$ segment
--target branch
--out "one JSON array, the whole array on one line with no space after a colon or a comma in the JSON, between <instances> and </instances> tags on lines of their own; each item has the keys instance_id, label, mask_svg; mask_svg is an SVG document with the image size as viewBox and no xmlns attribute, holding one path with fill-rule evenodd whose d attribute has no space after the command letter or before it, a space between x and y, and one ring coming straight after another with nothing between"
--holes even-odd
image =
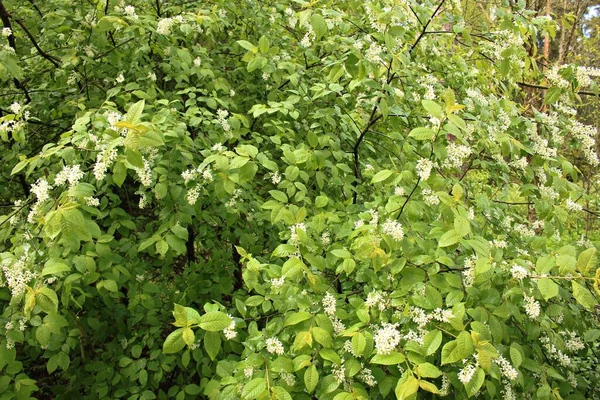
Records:
<instances>
[{"instance_id":1,"label":"branch","mask_svg":"<svg viewBox=\"0 0 600 400\"><path fill-rule=\"evenodd\" d=\"M424 26L420 34L417 38L416 40L411 47L409 51L411 53L418 44L422 38L426 33L427 28L434 18L445 2L447 0L442 0L432 15L428 20Z\"/></svg>"},{"instance_id":2,"label":"branch","mask_svg":"<svg viewBox=\"0 0 600 400\"><path fill-rule=\"evenodd\" d=\"M397 215L396 219L399 219L402 214L405 207L410 200L412 196L416 190L420 182L421 178L419 177L415 185L407 198L400 209L398 216Z\"/></svg>"},{"instance_id":3,"label":"branch","mask_svg":"<svg viewBox=\"0 0 600 400\"><path fill-rule=\"evenodd\" d=\"M520 82L516 83L520 86L525 87L546 90L550 89L551 87L540 85L522 82ZM596 93L588 91L577 91L576 93L580 95L584 95L600 97L600 93Z\"/></svg>"},{"instance_id":4,"label":"branch","mask_svg":"<svg viewBox=\"0 0 600 400\"><path fill-rule=\"evenodd\" d=\"M10 20L10 15L7 11L3 4L2 0L0 0L0 19L3 23L4 27L11 29L11 33L7 38L10 46L16 54L17 50L15 38L14 34L12 32L12 28ZM18 78L14 77L13 81L16 87L22 90L26 98L27 103L31 103L31 98L28 91L25 86Z\"/></svg>"},{"instance_id":5,"label":"branch","mask_svg":"<svg viewBox=\"0 0 600 400\"><path fill-rule=\"evenodd\" d=\"M39 54L44 58L51 62L56 68L60 68L59 59L47 53L40 48L35 38L25 25L24 25L22 21L16 18L15 21L25 32L36 49Z\"/></svg>"}]
</instances>

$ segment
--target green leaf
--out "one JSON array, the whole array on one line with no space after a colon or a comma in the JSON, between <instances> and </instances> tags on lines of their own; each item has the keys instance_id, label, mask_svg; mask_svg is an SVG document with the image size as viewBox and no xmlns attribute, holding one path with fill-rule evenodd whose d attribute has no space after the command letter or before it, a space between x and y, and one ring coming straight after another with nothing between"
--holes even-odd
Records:
<instances>
[{"instance_id":1,"label":"green leaf","mask_svg":"<svg viewBox=\"0 0 600 400\"><path fill-rule=\"evenodd\" d=\"M422 141L431 140L435 137L435 133L431 128L423 127L419 127L412 129L409 134L409 137Z\"/></svg>"},{"instance_id":2,"label":"green leaf","mask_svg":"<svg viewBox=\"0 0 600 400\"><path fill-rule=\"evenodd\" d=\"M513 344L510 348L509 351L510 357L513 364L515 368L517 368L522 364L523 358L523 357L519 349Z\"/></svg>"},{"instance_id":3,"label":"green leaf","mask_svg":"<svg viewBox=\"0 0 600 400\"><path fill-rule=\"evenodd\" d=\"M125 153L127 161L128 162L133 166L140 169L144 168L144 163L142 155L139 151L132 149L125 149Z\"/></svg>"},{"instance_id":4,"label":"green leaf","mask_svg":"<svg viewBox=\"0 0 600 400\"><path fill-rule=\"evenodd\" d=\"M587 309L590 309L596 305L597 303L594 297L589 290L580 284L573 280L572 283L572 287L573 295L579 304L580 304Z\"/></svg>"},{"instance_id":5,"label":"green leaf","mask_svg":"<svg viewBox=\"0 0 600 400\"><path fill-rule=\"evenodd\" d=\"M311 365L305 372L304 376L304 380L305 386L308 392L308 393L312 393L316 387L319 381L319 374L317 369L315 365Z\"/></svg>"},{"instance_id":6,"label":"green leaf","mask_svg":"<svg viewBox=\"0 0 600 400\"><path fill-rule=\"evenodd\" d=\"M473 396L478 393L484 382L485 378L485 374L482 369L478 367L475 372L471 380L466 384L465 383L465 388L469 397Z\"/></svg>"},{"instance_id":7,"label":"green leaf","mask_svg":"<svg viewBox=\"0 0 600 400\"><path fill-rule=\"evenodd\" d=\"M461 235L463 237L467 235L471 232L471 226L470 221L466 218L462 216L456 216L454 220L454 230L455 230L457 234Z\"/></svg>"},{"instance_id":8,"label":"green leaf","mask_svg":"<svg viewBox=\"0 0 600 400\"><path fill-rule=\"evenodd\" d=\"M216 332L206 331L203 341L204 347L211 360L214 361L221 348L221 342L222 342L220 333Z\"/></svg>"},{"instance_id":9,"label":"green leaf","mask_svg":"<svg viewBox=\"0 0 600 400\"><path fill-rule=\"evenodd\" d=\"M428 113L431 116L437 118L441 120L443 117L443 110L441 106L437 103L431 100L422 100L421 102L424 108Z\"/></svg>"},{"instance_id":10,"label":"green leaf","mask_svg":"<svg viewBox=\"0 0 600 400\"><path fill-rule=\"evenodd\" d=\"M398 382L395 389L395 393L398 400L404 400L408 398L417 392L419 388L419 380L414 377L413 375L406 371Z\"/></svg>"},{"instance_id":11,"label":"green leaf","mask_svg":"<svg viewBox=\"0 0 600 400\"><path fill-rule=\"evenodd\" d=\"M261 394L265 391L267 387L266 382L264 378L257 378L252 380L245 384L242 390L242 394L241 395L243 400L249 400L258 399Z\"/></svg>"},{"instance_id":12,"label":"green leaf","mask_svg":"<svg viewBox=\"0 0 600 400\"><path fill-rule=\"evenodd\" d=\"M537 285L540 292L546 301L558 295L559 291L559 287L552 279L548 278L542 278L537 280Z\"/></svg>"},{"instance_id":13,"label":"green leaf","mask_svg":"<svg viewBox=\"0 0 600 400\"><path fill-rule=\"evenodd\" d=\"M577 262L577 270L585 276L587 276L590 272L594 271L597 263L597 249L592 247L582 252L579 256Z\"/></svg>"},{"instance_id":14,"label":"green leaf","mask_svg":"<svg viewBox=\"0 0 600 400\"><path fill-rule=\"evenodd\" d=\"M456 362L466 358L474 353L474 348L471 336L468 332L463 331L457 336L456 340L453 340L447 343L443 346L442 351L441 364L443 365Z\"/></svg>"},{"instance_id":15,"label":"green leaf","mask_svg":"<svg viewBox=\"0 0 600 400\"><path fill-rule=\"evenodd\" d=\"M438 378L442 373L437 367L430 363L423 363L418 365L416 370L420 377L431 378Z\"/></svg>"},{"instance_id":16,"label":"green leaf","mask_svg":"<svg viewBox=\"0 0 600 400\"><path fill-rule=\"evenodd\" d=\"M251 43L245 40L239 40L235 43L238 43L240 46L249 51L255 51L256 47Z\"/></svg>"},{"instance_id":17,"label":"green leaf","mask_svg":"<svg viewBox=\"0 0 600 400\"><path fill-rule=\"evenodd\" d=\"M398 352L394 351L389 354L378 354L373 357L370 361L371 364L390 365L394 365L399 364L405 361L406 357L402 354Z\"/></svg>"},{"instance_id":18,"label":"green leaf","mask_svg":"<svg viewBox=\"0 0 600 400\"><path fill-rule=\"evenodd\" d=\"M352 337L352 341L351 341L353 352L355 356L359 356L362 355L366 347L366 339L364 334L363 333L359 333Z\"/></svg>"},{"instance_id":19,"label":"green leaf","mask_svg":"<svg viewBox=\"0 0 600 400\"><path fill-rule=\"evenodd\" d=\"M327 24L324 18L319 14L313 14L311 17L311 24L317 40L319 40L327 33L328 29Z\"/></svg>"},{"instance_id":20,"label":"green leaf","mask_svg":"<svg viewBox=\"0 0 600 400\"><path fill-rule=\"evenodd\" d=\"M185 347L185 342L183 338L183 332L184 328L179 328L174 331L168 335L163 344L163 353L169 354L178 352Z\"/></svg>"},{"instance_id":21,"label":"green leaf","mask_svg":"<svg viewBox=\"0 0 600 400\"><path fill-rule=\"evenodd\" d=\"M385 180L390 177L393 173L393 171L389 170L384 170L380 171L374 175L371 181L371 183L376 183L381 182Z\"/></svg>"},{"instance_id":22,"label":"green leaf","mask_svg":"<svg viewBox=\"0 0 600 400\"><path fill-rule=\"evenodd\" d=\"M226 313L216 311L212 311L205 314L201 316L199 326L202 329L208 331L220 331L226 329L231 323L231 319Z\"/></svg>"},{"instance_id":23,"label":"green leaf","mask_svg":"<svg viewBox=\"0 0 600 400\"><path fill-rule=\"evenodd\" d=\"M126 116L125 120L133 124L137 124L140 120L144 109L145 104L145 100L142 99L131 106L130 107L126 115Z\"/></svg>"},{"instance_id":24,"label":"green leaf","mask_svg":"<svg viewBox=\"0 0 600 400\"><path fill-rule=\"evenodd\" d=\"M443 336L441 331L437 330L434 330L427 333L424 339L423 345L422 347L424 351L424 355L427 356L434 354L437 350L441 344Z\"/></svg>"},{"instance_id":25,"label":"green leaf","mask_svg":"<svg viewBox=\"0 0 600 400\"><path fill-rule=\"evenodd\" d=\"M295 325L306 320L307 320L312 317L312 314L308 312L304 311L300 311L300 312L293 313L289 315L285 318L284 326L290 326Z\"/></svg>"},{"instance_id":26,"label":"green leaf","mask_svg":"<svg viewBox=\"0 0 600 400\"><path fill-rule=\"evenodd\" d=\"M440 238L438 243L439 247L446 247L451 246L458 243L462 237L463 236L454 229L451 229L443 234Z\"/></svg>"},{"instance_id":27,"label":"green leaf","mask_svg":"<svg viewBox=\"0 0 600 400\"><path fill-rule=\"evenodd\" d=\"M259 50L262 52L260 53L266 54L268 51L270 46L270 42L268 38L264 36L262 36L259 40L258 44Z\"/></svg>"},{"instance_id":28,"label":"green leaf","mask_svg":"<svg viewBox=\"0 0 600 400\"><path fill-rule=\"evenodd\" d=\"M62 262L56 259L50 258L45 264L43 270L42 268L41 276L52 275L59 275L63 273L70 272L71 268Z\"/></svg>"}]
</instances>

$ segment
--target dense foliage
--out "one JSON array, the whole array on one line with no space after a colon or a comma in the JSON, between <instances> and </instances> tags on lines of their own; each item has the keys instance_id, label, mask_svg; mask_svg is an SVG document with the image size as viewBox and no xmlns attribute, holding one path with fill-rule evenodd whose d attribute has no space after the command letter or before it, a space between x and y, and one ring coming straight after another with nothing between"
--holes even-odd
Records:
<instances>
[{"instance_id":1,"label":"dense foliage","mask_svg":"<svg viewBox=\"0 0 600 400\"><path fill-rule=\"evenodd\" d=\"M0 398L247 399L485 398L580 399L600 397L599 236L591 222L600 217L597 129L576 119L584 95L597 96L600 70L581 65L540 65L538 47L546 35L556 35L555 21L525 9L522 1L503 1L477 15L475 2L455 0L193 1L124 1L1 0L0 16L4 26L0 40L0 147L3 155L0 167Z\"/></svg>"}]
</instances>

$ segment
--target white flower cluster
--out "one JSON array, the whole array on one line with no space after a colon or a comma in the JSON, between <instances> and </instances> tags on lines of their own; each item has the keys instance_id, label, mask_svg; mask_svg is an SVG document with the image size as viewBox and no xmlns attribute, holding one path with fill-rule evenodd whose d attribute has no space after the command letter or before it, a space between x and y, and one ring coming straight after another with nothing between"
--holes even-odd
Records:
<instances>
[{"instance_id":1,"label":"white flower cluster","mask_svg":"<svg viewBox=\"0 0 600 400\"><path fill-rule=\"evenodd\" d=\"M468 365L462 368L459 372L457 376L460 382L464 384L468 384L472 379L476 371L477 367L473 364L469 363Z\"/></svg>"},{"instance_id":2,"label":"white flower cluster","mask_svg":"<svg viewBox=\"0 0 600 400\"><path fill-rule=\"evenodd\" d=\"M369 387L373 387L378 384L377 383L376 379L373 377L372 372L370 369L364 367L364 366L361 362L361 370L357 377Z\"/></svg>"},{"instance_id":3,"label":"white flower cluster","mask_svg":"<svg viewBox=\"0 0 600 400\"><path fill-rule=\"evenodd\" d=\"M463 280L465 287L469 287L473 285L473 283L475 276L475 269L476 263L478 258L476 254L464 260L464 269L462 273L463 277Z\"/></svg>"},{"instance_id":4,"label":"white flower cluster","mask_svg":"<svg viewBox=\"0 0 600 400\"><path fill-rule=\"evenodd\" d=\"M76 164L70 167L64 166L62 170L56 175L54 183L57 186L61 186L68 182L69 184L69 189L77 185L84 175L83 170L82 172L79 164Z\"/></svg>"},{"instance_id":5,"label":"white flower cluster","mask_svg":"<svg viewBox=\"0 0 600 400\"><path fill-rule=\"evenodd\" d=\"M440 322L448 323L454 316L451 310L445 310L441 308L436 308L432 313L428 314L422 309L418 307L410 307L410 316L413 322L417 324L421 330L424 326L432 320Z\"/></svg>"},{"instance_id":6,"label":"white flower cluster","mask_svg":"<svg viewBox=\"0 0 600 400\"><path fill-rule=\"evenodd\" d=\"M559 196L559 195L552 187L546 186L541 186L539 187L540 193L542 198L552 201L556 200Z\"/></svg>"},{"instance_id":7,"label":"white flower cluster","mask_svg":"<svg viewBox=\"0 0 600 400\"><path fill-rule=\"evenodd\" d=\"M45 201L49 198L49 191L53 188L49 184L45 178L41 178L36 181L36 183L31 186L31 190L36 197L37 203L41 203Z\"/></svg>"},{"instance_id":8,"label":"white flower cluster","mask_svg":"<svg viewBox=\"0 0 600 400\"><path fill-rule=\"evenodd\" d=\"M531 296L526 295L524 296L525 304L525 311L528 317L534 320L538 318L540 314L541 310L540 304L535 298Z\"/></svg>"},{"instance_id":9,"label":"white flower cluster","mask_svg":"<svg viewBox=\"0 0 600 400\"><path fill-rule=\"evenodd\" d=\"M469 157L472 153L472 149L470 147L463 145L458 145L451 143L446 147L447 153L447 158L444 160L443 167L448 168L460 168L464 163L465 159Z\"/></svg>"},{"instance_id":10,"label":"white flower cluster","mask_svg":"<svg viewBox=\"0 0 600 400\"><path fill-rule=\"evenodd\" d=\"M509 380L513 380L517 379L518 375L518 371L512 366L510 362L501 355L499 357L493 360L499 367L503 376Z\"/></svg>"},{"instance_id":11,"label":"white flower cluster","mask_svg":"<svg viewBox=\"0 0 600 400\"><path fill-rule=\"evenodd\" d=\"M469 99L473 100L480 104L483 107L488 107L489 103L487 99L479 90L480 89L473 89L471 88L466 90L466 93Z\"/></svg>"},{"instance_id":12,"label":"white flower cluster","mask_svg":"<svg viewBox=\"0 0 600 400\"><path fill-rule=\"evenodd\" d=\"M85 197L84 199L86 203L86 205L92 207L96 207L100 205L100 202L98 198L92 197Z\"/></svg>"},{"instance_id":13,"label":"white flower cluster","mask_svg":"<svg viewBox=\"0 0 600 400\"><path fill-rule=\"evenodd\" d=\"M298 244L299 240L297 231L300 230L306 232L306 227L304 223L297 223L290 227L291 236L290 237L290 242L295 245Z\"/></svg>"},{"instance_id":14,"label":"white flower cluster","mask_svg":"<svg viewBox=\"0 0 600 400\"><path fill-rule=\"evenodd\" d=\"M296 381L296 377L291 373L289 373L285 371L281 371L280 373L280 377L284 382L286 385L291 386L295 385Z\"/></svg>"},{"instance_id":15,"label":"white flower cluster","mask_svg":"<svg viewBox=\"0 0 600 400\"><path fill-rule=\"evenodd\" d=\"M271 282L271 284L272 288L276 290L282 287L285 282L285 277L281 276L283 277L277 278L272 278L270 282Z\"/></svg>"},{"instance_id":16,"label":"white flower cluster","mask_svg":"<svg viewBox=\"0 0 600 400\"><path fill-rule=\"evenodd\" d=\"M516 394L513 390L512 385L507 381L502 380L504 385L503 388L501 392L503 395L502 399L505 400L517 400Z\"/></svg>"},{"instance_id":17,"label":"white flower cluster","mask_svg":"<svg viewBox=\"0 0 600 400\"><path fill-rule=\"evenodd\" d=\"M381 293L377 291L373 291L373 292L368 293L365 303L366 308L372 308L376 306L378 306L378 307L380 311L384 311L388 305L388 301L386 301Z\"/></svg>"},{"instance_id":18,"label":"white flower cluster","mask_svg":"<svg viewBox=\"0 0 600 400\"><path fill-rule=\"evenodd\" d=\"M157 33L163 35L170 35L172 27L177 23L182 23L186 20L180 15L172 18L164 18L158 21L157 28Z\"/></svg>"},{"instance_id":19,"label":"white flower cluster","mask_svg":"<svg viewBox=\"0 0 600 400\"><path fill-rule=\"evenodd\" d=\"M135 7L131 5L129 5L124 7L123 12L125 15L133 19L138 19L138 17L135 10Z\"/></svg>"},{"instance_id":20,"label":"white flower cluster","mask_svg":"<svg viewBox=\"0 0 600 400\"><path fill-rule=\"evenodd\" d=\"M226 133L230 131L231 129L228 119L229 112L226 110L220 109L218 110L217 111L217 121L221 126L222 128Z\"/></svg>"},{"instance_id":21,"label":"white flower cluster","mask_svg":"<svg viewBox=\"0 0 600 400\"><path fill-rule=\"evenodd\" d=\"M433 167L433 163L429 160L424 158L421 158L417 163L416 168L417 174L420 178L421 180L426 181L430 176L431 171Z\"/></svg>"},{"instance_id":22,"label":"white flower cluster","mask_svg":"<svg viewBox=\"0 0 600 400\"><path fill-rule=\"evenodd\" d=\"M224 335L227 340L231 340L235 338L237 335L237 331L236 333L235 328L236 324L231 315L229 315L231 322L229 326L222 331Z\"/></svg>"},{"instance_id":23,"label":"white flower cluster","mask_svg":"<svg viewBox=\"0 0 600 400\"><path fill-rule=\"evenodd\" d=\"M381 58L381 54L383 51L383 47L375 42L371 41L370 45L366 52L365 56L368 61L372 63L379 63L383 60Z\"/></svg>"},{"instance_id":24,"label":"white flower cluster","mask_svg":"<svg viewBox=\"0 0 600 400\"><path fill-rule=\"evenodd\" d=\"M186 201L187 201L189 205L195 205L196 202L199 196L201 191L201 187L200 186L196 186L190 189L189 189L186 195Z\"/></svg>"},{"instance_id":25,"label":"white flower cluster","mask_svg":"<svg viewBox=\"0 0 600 400\"><path fill-rule=\"evenodd\" d=\"M96 162L94 166L93 171L95 177L98 182L104 179L106 175L106 172L111 165L113 164L117 157L117 153L116 149L104 149L97 155Z\"/></svg>"},{"instance_id":26,"label":"white flower cluster","mask_svg":"<svg viewBox=\"0 0 600 400\"><path fill-rule=\"evenodd\" d=\"M11 28L7 27L4 27L1 33L3 37L7 37L13 34Z\"/></svg>"},{"instance_id":27,"label":"white flower cluster","mask_svg":"<svg viewBox=\"0 0 600 400\"><path fill-rule=\"evenodd\" d=\"M422 193L425 204L432 206L439 205L440 201L439 197L430 189L423 189Z\"/></svg>"},{"instance_id":28,"label":"white flower cluster","mask_svg":"<svg viewBox=\"0 0 600 400\"><path fill-rule=\"evenodd\" d=\"M4 273L4 277L13 297L21 296L25 291L28 283L38 275L31 270L32 259L29 253L26 250L23 255L17 260L11 263L11 260L5 260L2 266L2 270Z\"/></svg>"},{"instance_id":29,"label":"white flower cluster","mask_svg":"<svg viewBox=\"0 0 600 400\"><path fill-rule=\"evenodd\" d=\"M517 264L514 264L511 268L510 272L511 272L512 277L515 279L522 280L526 278L529 274L528 270L525 268Z\"/></svg>"},{"instance_id":30,"label":"white flower cluster","mask_svg":"<svg viewBox=\"0 0 600 400\"><path fill-rule=\"evenodd\" d=\"M403 187L399 186L396 186L394 190L394 195L399 196L404 196L405 194L405 189Z\"/></svg>"},{"instance_id":31,"label":"white flower cluster","mask_svg":"<svg viewBox=\"0 0 600 400\"><path fill-rule=\"evenodd\" d=\"M595 150L596 146L596 141L597 131L595 127L591 125L585 125L572 118L570 128L571 133L578 141L578 146L580 146L588 163L593 166L597 166L600 165L600 160Z\"/></svg>"},{"instance_id":32,"label":"white flower cluster","mask_svg":"<svg viewBox=\"0 0 600 400\"><path fill-rule=\"evenodd\" d=\"M534 230L527 227L526 225L522 224L516 224L513 229L514 229L514 232L524 237L533 237L535 236L535 232Z\"/></svg>"},{"instance_id":33,"label":"white flower cluster","mask_svg":"<svg viewBox=\"0 0 600 400\"><path fill-rule=\"evenodd\" d=\"M241 196L243 192L242 191L241 189L237 188L235 189L234 190L232 196L225 205L226 207L231 208L235 206L238 200Z\"/></svg>"},{"instance_id":34,"label":"white flower cluster","mask_svg":"<svg viewBox=\"0 0 600 400\"><path fill-rule=\"evenodd\" d=\"M275 171L271 176L271 181L274 185L278 185L281 181L282 178L279 172L277 171Z\"/></svg>"},{"instance_id":35,"label":"white flower cluster","mask_svg":"<svg viewBox=\"0 0 600 400\"><path fill-rule=\"evenodd\" d=\"M537 124L532 124L528 131L529 136L533 143L533 151L537 154L542 158L546 160L551 160L557 156L557 149L549 146L549 141L538 134L537 128Z\"/></svg>"},{"instance_id":36,"label":"white flower cluster","mask_svg":"<svg viewBox=\"0 0 600 400\"><path fill-rule=\"evenodd\" d=\"M543 336L539 339L546 352L548 357L557 361L564 367L571 365L572 360L569 356L558 349L555 345L551 343L549 338L547 336Z\"/></svg>"},{"instance_id":37,"label":"white flower cluster","mask_svg":"<svg viewBox=\"0 0 600 400\"><path fill-rule=\"evenodd\" d=\"M336 308L336 302L335 297L328 292L327 292L323 298L322 300L322 304L324 308L324 313L331 317L335 316Z\"/></svg>"},{"instance_id":38,"label":"white flower cluster","mask_svg":"<svg viewBox=\"0 0 600 400\"><path fill-rule=\"evenodd\" d=\"M326 246L330 244L331 242L330 233L327 231L326 231L322 233L321 238L321 242L323 246Z\"/></svg>"},{"instance_id":39,"label":"white flower cluster","mask_svg":"<svg viewBox=\"0 0 600 400\"><path fill-rule=\"evenodd\" d=\"M377 354L384 355L389 354L396 349L401 339L401 333L397 330L398 324L393 324L382 322L382 328L378 329L374 336L375 346Z\"/></svg>"},{"instance_id":40,"label":"white flower cluster","mask_svg":"<svg viewBox=\"0 0 600 400\"><path fill-rule=\"evenodd\" d=\"M578 66L575 72L575 76L580 87L588 87L592 85L593 81L591 77L600 77L600 68L596 68L583 66Z\"/></svg>"},{"instance_id":41,"label":"white flower cluster","mask_svg":"<svg viewBox=\"0 0 600 400\"><path fill-rule=\"evenodd\" d=\"M425 70L424 73L418 80L418 84L425 90L424 96L423 94L423 99L429 100L433 100L436 96L435 90L435 86L438 82L438 80L435 76ZM441 121L436 117L430 119L430 121L434 127L439 127Z\"/></svg>"},{"instance_id":42,"label":"white flower cluster","mask_svg":"<svg viewBox=\"0 0 600 400\"><path fill-rule=\"evenodd\" d=\"M392 237L395 241L401 241L404 237L404 232L402 226L398 221L388 219L382 224L382 229L383 233L388 235Z\"/></svg>"},{"instance_id":43,"label":"white flower cluster","mask_svg":"<svg viewBox=\"0 0 600 400\"><path fill-rule=\"evenodd\" d=\"M344 358L341 358L341 362L340 365L333 364L332 367L332 374L338 383L343 383L345 380L345 369L344 362L345 362Z\"/></svg>"},{"instance_id":44,"label":"white flower cluster","mask_svg":"<svg viewBox=\"0 0 600 400\"><path fill-rule=\"evenodd\" d=\"M447 375L445 374L443 374L442 379L442 383L441 387L439 391L439 395L443 397L448 395L449 394L450 386L450 381Z\"/></svg>"},{"instance_id":45,"label":"white flower cluster","mask_svg":"<svg viewBox=\"0 0 600 400\"><path fill-rule=\"evenodd\" d=\"M569 351L575 353L585 348L585 344L575 331L561 331L560 333L566 337L565 342L565 348Z\"/></svg>"},{"instance_id":46,"label":"white flower cluster","mask_svg":"<svg viewBox=\"0 0 600 400\"><path fill-rule=\"evenodd\" d=\"M294 28L296 25L298 21L297 17L296 17L294 12L293 9L288 7L284 11L285 14L288 18L288 23L289 27Z\"/></svg>"},{"instance_id":47,"label":"white flower cluster","mask_svg":"<svg viewBox=\"0 0 600 400\"><path fill-rule=\"evenodd\" d=\"M213 181L213 175L210 167L204 167L200 166L194 169L189 169L181 173L181 175L184 180L185 184L186 184L200 176L205 180L203 181L209 182Z\"/></svg>"},{"instance_id":48,"label":"white flower cluster","mask_svg":"<svg viewBox=\"0 0 600 400\"><path fill-rule=\"evenodd\" d=\"M316 36L311 25L308 25L308 27L307 31L304 36L300 42L300 45L305 48L307 48L311 47L313 43L316 38Z\"/></svg>"},{"instance_id":49,"label":"white flower cluster","mask_svg":"<svg viewBox=\"0 0 600 400\"><path fill-rule=\"evenodd\" d=\"M579 212L583 210L583 206L575 202L569 198L569 199L566 200L566 209L570 212Z\"/></svg>"},{"instance_id":50,"label":"white flower cluster","mask_svg":"<svg viewBox=\"0 0 600 400\"><path fill-rule=\"evenodd\" d=\"M143 157L143 168L137 168L136 166L135 170L137 174L139 179L143 186L147 187L151 186L152 182L152 173L151 164L150 160L147 159Z\"/></svg>"},{"instance_id":51,"label":"white flower cluster","mask_svg":"<svg viewBox=\"0 0 600 400\"><path fill-rule=\"evenodd\" d=\"M330 317L330 320L332 324L334 331L334 333L336 336L341 334L342 332L346 330L346 327L344 323L339 319Z\"/></svg>"},{"instance_id":52,"label":"white flower cluster","mask_svg":"<svg viewBox=\"0 0 600 400\"><path fill-rule=\"evenodd\" d=\"M283 355L284 353L284 348L281 342L278 338L272 337L274 338L268 338L266 341L266 348L268 352L272 354Z\"/></svg>"}]
</instances>

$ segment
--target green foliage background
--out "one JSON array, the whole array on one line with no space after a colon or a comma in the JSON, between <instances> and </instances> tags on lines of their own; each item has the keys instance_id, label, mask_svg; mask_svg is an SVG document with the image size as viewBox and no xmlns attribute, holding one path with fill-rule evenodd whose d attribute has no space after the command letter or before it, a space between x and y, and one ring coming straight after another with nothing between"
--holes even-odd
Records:
<instances>
[{"instance_id":1,"label":"green foliage background","mask_svg":"<svg viewBox=\"0 0 600 400\"><path fill-rule=\"evenodd\" d=\"M0 14L4 27L0 51L0 147L3 155L0 170L0 305L0 398L239 399L487 398L580 399L600 397L598 365L600 273L597 260L598 183L597 130L575 117L587 96L598 96L598 70L575 65L541 67L537 46L546 35L556 35L556 23L527 10L523 2L499 2L482 18L474 19L472 1L174 1L90 2L2 0ZM530 91L545 95L539 102Z\"/></svg>"}]
</instances>

